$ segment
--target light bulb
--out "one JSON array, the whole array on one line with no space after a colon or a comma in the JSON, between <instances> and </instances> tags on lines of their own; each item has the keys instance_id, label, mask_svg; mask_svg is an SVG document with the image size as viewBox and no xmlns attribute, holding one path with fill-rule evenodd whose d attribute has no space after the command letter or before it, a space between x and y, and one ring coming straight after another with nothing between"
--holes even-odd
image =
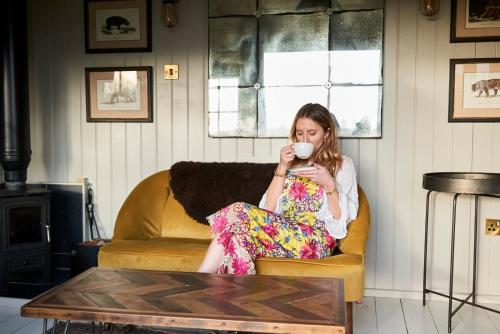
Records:
<instances>
[{"instance_id":1,"label":"light bulb","mask_svg":"<svg viewBox=\"0 0 500 334\"><path fill-rule=\"evenodd\" d=\"M162 8L162 24L170 28L175 26L178 22L177 10L176 5L172 2L174 1L163 1Z\"/></svg>"},{"instance_id":2,"label":"light bulb","mask_svg":"<svg viewBox=\"0 0 500 334\"><path fill-rule=\"evenodd\" d=\"M439 0L421 0L421 4L420 8L421 14L425 16L430 18L435 16L439 13L440 5Z\"/></svg>"}]
</instances>

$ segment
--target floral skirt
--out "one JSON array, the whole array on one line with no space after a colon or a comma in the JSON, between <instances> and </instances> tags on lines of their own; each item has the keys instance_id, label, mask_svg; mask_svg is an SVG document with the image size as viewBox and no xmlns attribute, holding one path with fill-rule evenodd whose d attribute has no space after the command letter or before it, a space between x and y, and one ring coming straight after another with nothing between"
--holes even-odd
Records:
<instances>
[{"instance_id":1,"label":"floral skirt","mask_svg":"<svg viewBox=\"0 0 500 334\"><path fill-rule=\"evenodd\" d=\"M242 275L255 274L255 258L260 257L279 257L309 259L325 257L331 255L336 244L335 239L330 236L322 221L318 220L313 212L305 212L298 215L294 213L293 217L286 214L279 215L273 212L259 208L247 203L237 202L218 211L207 218L214 235L219 237L217 241L224 249L224 256L218 268L218 273L226 273Z\"/></svg>"}]
</instances>

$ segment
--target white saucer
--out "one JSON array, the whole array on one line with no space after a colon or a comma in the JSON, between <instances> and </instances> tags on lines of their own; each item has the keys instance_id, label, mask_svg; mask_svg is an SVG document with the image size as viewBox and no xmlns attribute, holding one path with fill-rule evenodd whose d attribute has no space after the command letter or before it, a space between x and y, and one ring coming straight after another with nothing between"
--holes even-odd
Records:
<instances>
[{"instance_id":1,"label":"white saucer","mask_svg":"<svg viewBox=\"0 0 500 334\"><path fill-rule=\"evenodd\" d=\"M317 168L313 166L304 166L302 167L292 168L288 170L293 173L297 172L301 172L306 171L316 170Z\"/></svg>"}]
</instances>

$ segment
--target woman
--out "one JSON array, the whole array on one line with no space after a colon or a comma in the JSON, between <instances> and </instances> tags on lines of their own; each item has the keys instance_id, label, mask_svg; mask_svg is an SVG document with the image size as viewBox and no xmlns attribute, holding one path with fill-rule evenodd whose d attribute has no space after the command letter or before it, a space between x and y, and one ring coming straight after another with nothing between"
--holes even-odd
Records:
<instances>
[{"instance_id":1,"label":"woman","mask_svg":"<svg viewBox=\"0 0 500 334\"><path fill-rule=\"evenodd\" d=\"M305 104L296 114L290 133L292 142L308 142L314 145L313 153L308 160L301 160L295 156L293 145L284 146L280 151L280 160L271 182L258 207L245 203L238 202L230 205L207 217L214 236L206 255L198 271L241 274L255 274L255 258L260 257L319 258L331 255L338 239L344 238L347 233L346 225L357 216L358 198L355 168L351 159L340 154L337 146L336 127L332 116L327 109L318 104ZM316 167L294 172L293 168L310 165Z\"/></svg>"}]
</instances>

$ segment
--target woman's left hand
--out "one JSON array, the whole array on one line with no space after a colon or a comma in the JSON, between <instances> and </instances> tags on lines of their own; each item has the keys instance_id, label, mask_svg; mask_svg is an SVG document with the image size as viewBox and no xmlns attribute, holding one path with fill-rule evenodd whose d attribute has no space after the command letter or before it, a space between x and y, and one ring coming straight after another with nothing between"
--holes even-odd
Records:
<instances>
[{"instance_id":1,"label":"woman's left hand","mask_svg":"<svg viewBox=\"0 0 500 334\"><path fill-rule=\"evenodd\" d=\"M336 188L335 182L333 177L327 169L327 168L321 165L314 163L315 170L306 171L295 173L294 174L298 176L305 177L329 190Z\"/></svg>"}]
</instances>

